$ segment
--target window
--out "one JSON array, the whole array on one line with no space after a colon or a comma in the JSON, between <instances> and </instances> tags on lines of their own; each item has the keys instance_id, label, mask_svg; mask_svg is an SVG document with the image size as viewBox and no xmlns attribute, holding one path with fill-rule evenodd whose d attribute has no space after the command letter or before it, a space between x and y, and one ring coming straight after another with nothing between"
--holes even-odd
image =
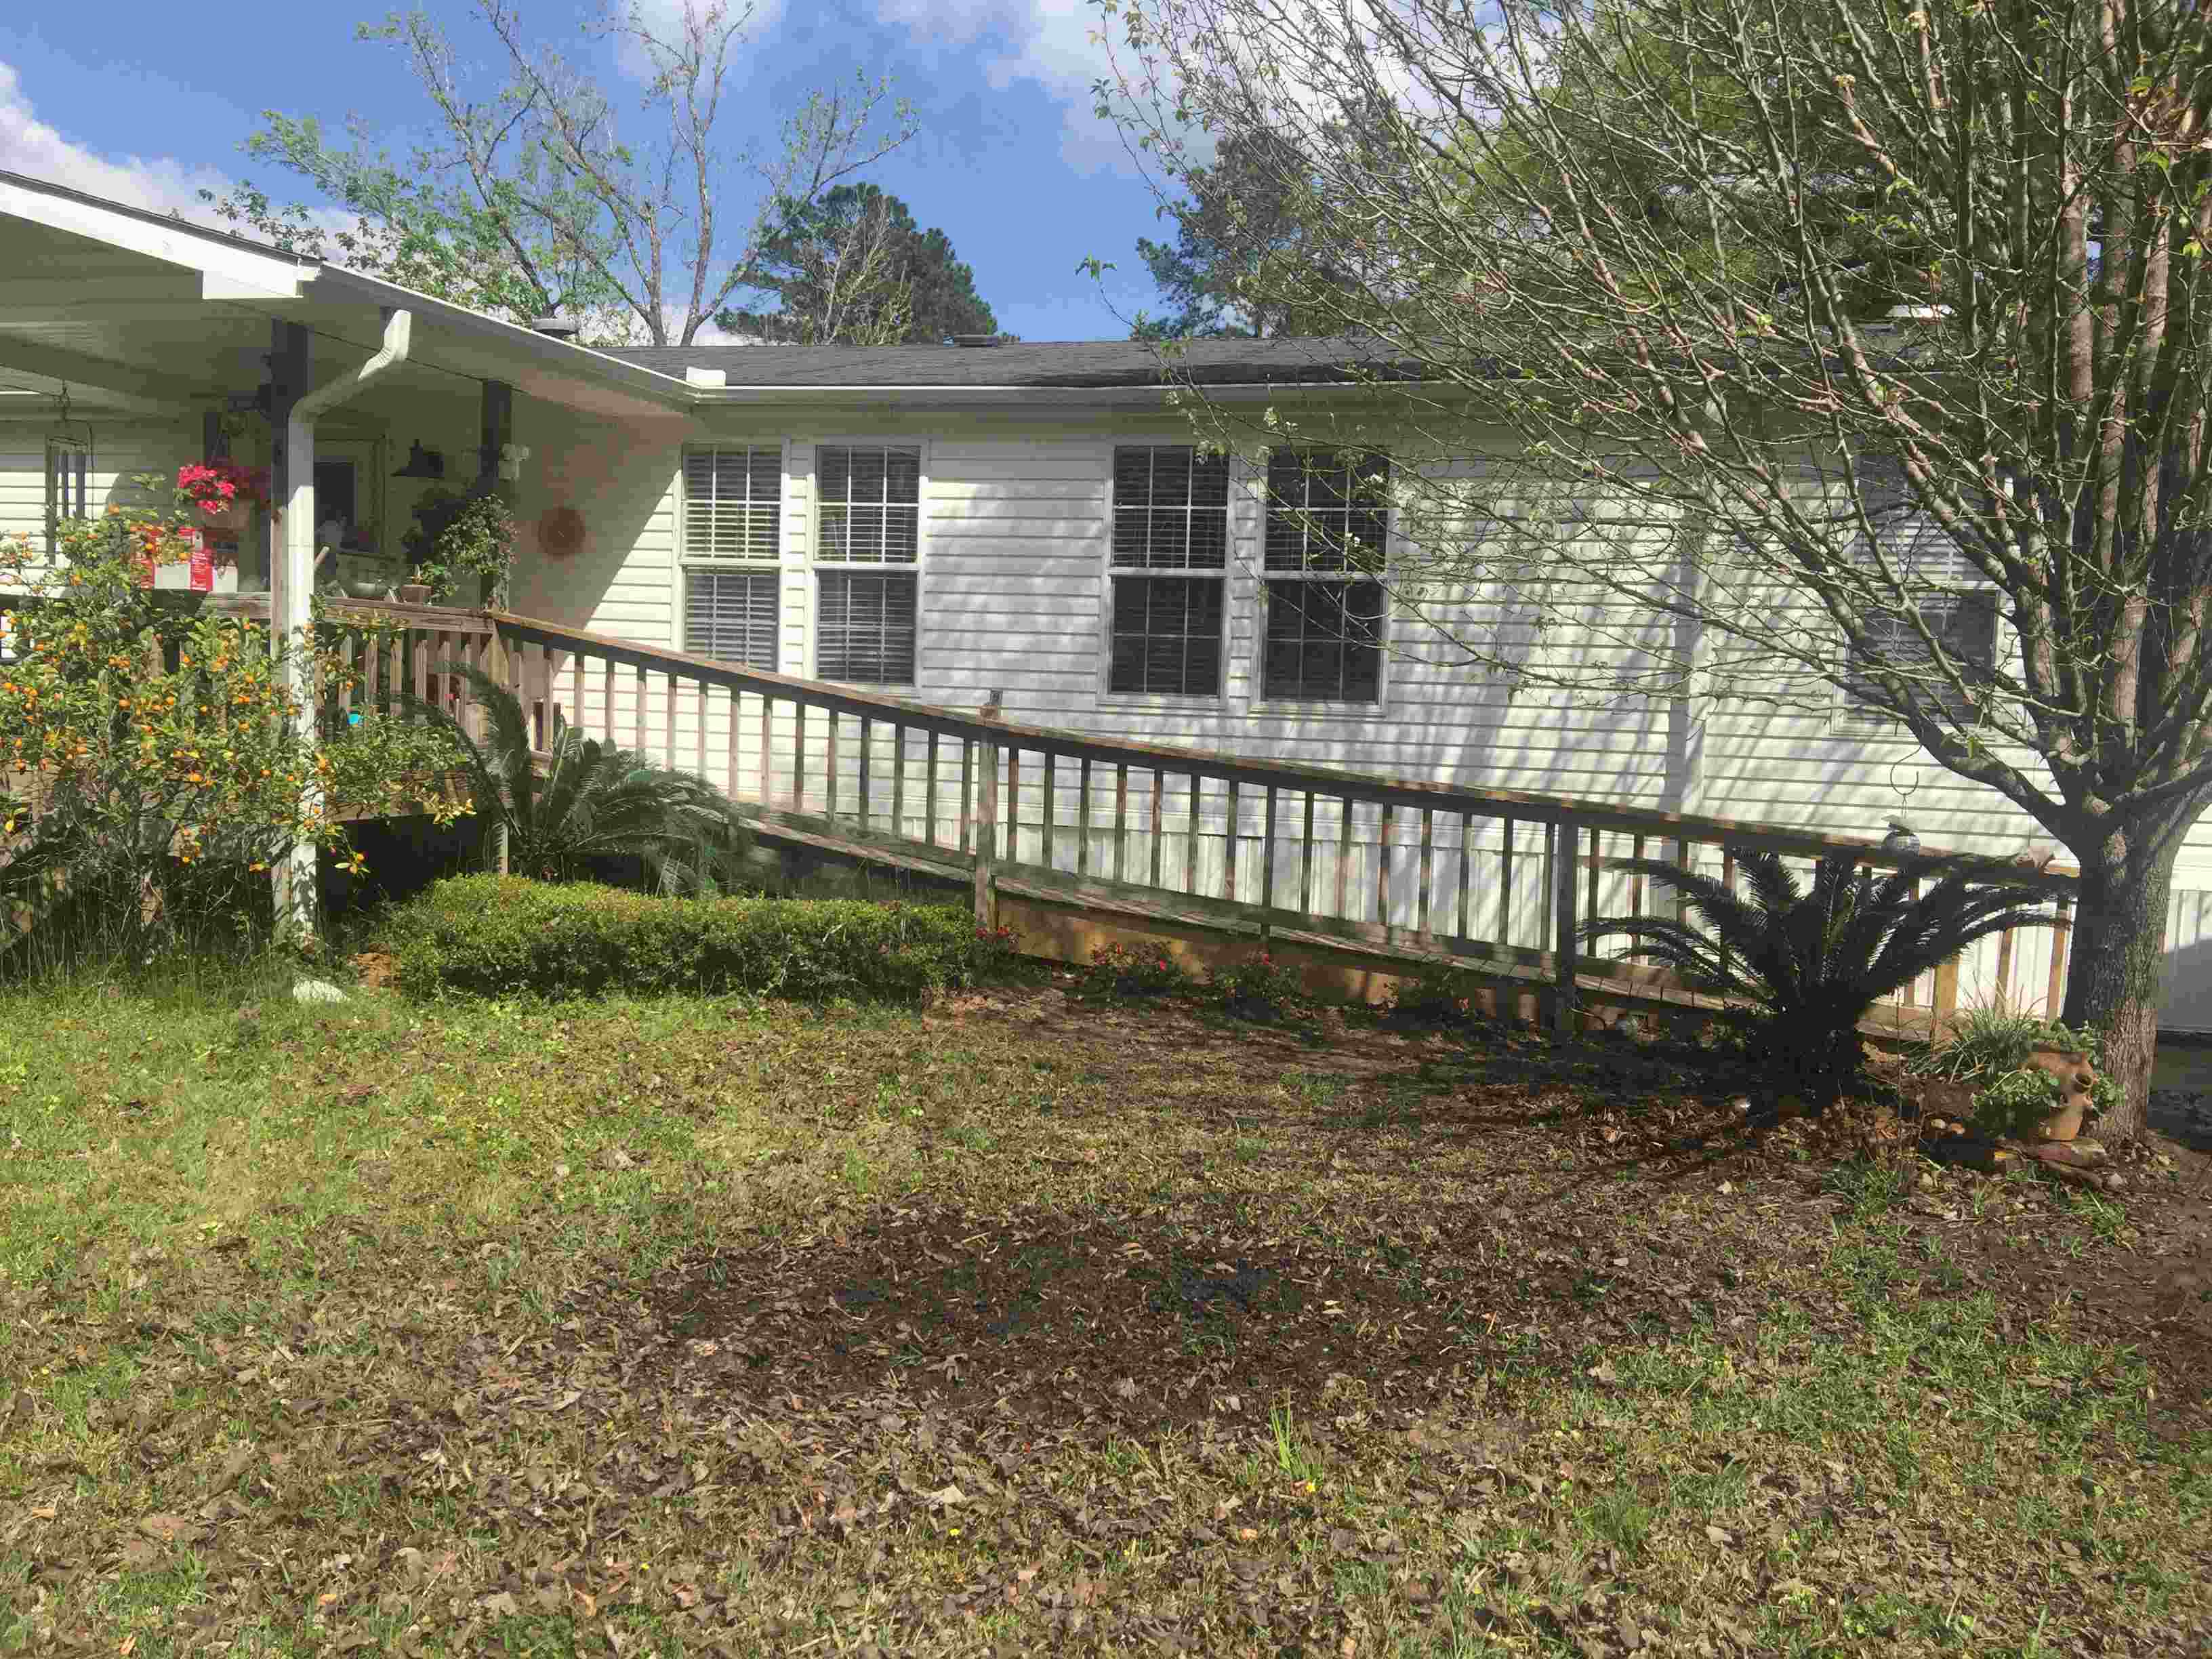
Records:
<instances>
[{"instance_id":1,"label":"window","mask_svg":"<svg viewBox=\"0 0 2212 1659\"><path fill-rule=\"evenodd\" d=\"M52 556L58 550L58 529L61 520L83 518L89 517L89 450L84 444L70 439L49 438L46 445L46 523L48 556Z\"/></svg>"},{"instance_id":2,"label":"window","mask_svg":"<svg viewBox=\"0 0 2212 1659\"><path fill-rule=\"evenodd\" d=\"M816 674L822 678L863 684L910 685L915 679L918 593L921 456L919 447L892 446L823 446L817 453L817 508Z\"/></svg>"},{"instance_id":3,"label":"window","mask_svg":"<svg viewBox=\"0 0 2212 1659\"><path fill-rule=\"evenodd\" d=\"M1262 646L1261 696L1267 700L1374 703L1381 701L1384 599L1381 580L1387 548L1387 461L1380 457L1357 458L1340 452L1277 450L1269 457L1264 550L1265 628Z\"/></svg>"},{"instance_id":4,"label":"window","mask_svg":"<svg viewBox=\"0 0 2212 1659\"><path fill-rule=\"evenodd\" d=\"M1997 595L1932 519L1912 510L1901 480L1878 474L1869 478L1870 505L1885 557L1914 592L1917 616L1971 685L1979 671L1994 670L1996 650ZM1876 664L1910 674L1925 671L1925 691L1935 705L1955 719L1971 720L1975 712L1972 697L1949 684L1909 615L1868 617L1869 647L1852 650L1845 670L1846 719L1873 726L1895 718L1872 702L1873 683L1865 671Z\"/></svg>"},{"instance_id":5,"label":"window","mask_svg":"<svg viewBox=\"0 0 2212 1659\"><path fill-rule=\"evenodd\" d=\"M1935 668L1936 659L1909 618L1901 615L1868 618L1871 649L1853 651L1846 675L1851 715L1870 723L1894 718L1871 701L1872 682L1863 671L1876 663L1907 673L1923 669L1931 674L1923 689L1935 703L1955 720L1972 720L1974 702ZM1995 591L1926 594L1916 603L1919 617L1971 684L1978 671L1993 670L1996 658L1997 608Z\"/></svg>"},{"instance_id":6,"label":"window","mask_svg":"<svg viewBox=\"0 0 2212 1659\"><path fill-rule=\"evenodd\" d=\"M1116 447L1113 458L1113 528L1109 572L1111 614L1108 679L1109 694L1217 696L1221 690L1224 605L1228 549L1228 460L1225 455L1200 457L1192 447Z\"/></svg>"},{"instance_id":7,"label":"window","mask_svg":"<svg viewBox=\"0 0 2212 1659\"><path fill-rule=\"evenodd\" d=\"M683 536L685 651L772 672L780 666L780 638L782 461L779 447L754 447L689 452L684 458Z\"/></svg>"}]
</instances>

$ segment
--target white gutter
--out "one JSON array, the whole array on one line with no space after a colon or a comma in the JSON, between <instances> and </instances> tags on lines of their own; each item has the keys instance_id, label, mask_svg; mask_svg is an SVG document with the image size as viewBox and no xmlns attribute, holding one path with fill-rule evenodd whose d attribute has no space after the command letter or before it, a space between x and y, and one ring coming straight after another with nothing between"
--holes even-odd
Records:
<instances>
[{"instance_id":1,"label":"white gutter","mask_svg":"<svg viewBox=\"0 0 2212 1659\"><path fill-rule=\"evenodd\" d=\"M294 402L287 418L284 452L287 491L282 511L281 565L272 586L271 642L289 641L286 678L295 705L294 728L312 755L317 714L312 672L312 606L316 554L316 521L313 477L316 421L322 412L350 400L388 369L407 359L411 342L412 313L407 309L384 308L382 348L352 374L310 390ZM292 848L275 870L278 919L296 929L295 940L312 936L317 910L317 845L303 841ZM307 805L319 808L322 796L310 770Z\"/></svg>"}]
</instances>

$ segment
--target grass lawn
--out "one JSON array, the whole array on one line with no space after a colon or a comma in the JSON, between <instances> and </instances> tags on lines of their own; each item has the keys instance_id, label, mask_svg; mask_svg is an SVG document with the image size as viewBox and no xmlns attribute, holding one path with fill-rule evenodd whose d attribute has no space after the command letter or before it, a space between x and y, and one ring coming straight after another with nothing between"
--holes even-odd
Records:
<instances>
[{"instance_id":1,"label":"grass lawn","mask_svg":"<svg viewBox=\"0 0 2212 1659\"><path fill-rule=\"evenodd\" d=\"M2167 1147L2130 1164L2119 1202L2010 1182L1840 1164L1807 1139L1699 1141L1731 1119L1703 1077L1620 1045L1573 1048L1498 1030L1460 1044L1357 1030L1264 1032L1172 1009L1078 1004L1051 985L957 999L923 1014L698 1000L419 1009L380 990L302 1008L276 984L216 979L183 988L0 993L0 1653L934 1655L1160 1651L1226 1655L2191 1655L2212 1643L2212 1432L2208 1432L2207 1160Z\"/></svg>"}]
</instances>

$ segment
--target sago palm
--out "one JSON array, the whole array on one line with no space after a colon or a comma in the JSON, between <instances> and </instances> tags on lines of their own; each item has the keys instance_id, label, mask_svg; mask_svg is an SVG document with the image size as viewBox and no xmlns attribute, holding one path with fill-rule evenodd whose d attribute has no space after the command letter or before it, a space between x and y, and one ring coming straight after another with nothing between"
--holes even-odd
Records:
<instances>
[{"instance_id":1,"label":"sago palm","mask_svg":"<svg viewBox=\"0 0 2212 1659\"><path fill-rule=\"evenodd\" d=\"M1739 894L1713 878L1656 859L1622 860L1618 866L1680 896L1684 917L1637 916L1594 919L1581 930L1587 939L1626 935L1632 943L1618 956L1671 968L1689 988L1731 1000L1758 1059L1794 1073L1804 1087L1824 1098L1860 1072L1866 1056L1857 1027L1875 1001L1950 961L1983 937L2021 927L2049 924L2042 891L2020 883L1991 880L1988 861L1963 858L1923 860L1878 878L1850 853L1829 854L1816 861L1806 888L1777 853L1753 850L1737 855L1746 892Z\"/></svg>"},{"instance_id":2,"label":"sago palm","mask_svg":"<svg viewBox=\"0 0 2212 1659\"><path fill-rule=\"evenodd\" d=\"M751 836L726 796L696 774L660 766L642 755L584 735L555 715L542 761L532 752L528 717L514 692L475 667L448 664L441 670L466 682L484 728L480 737L450 709L411 696L407 702L449 730L461 747L475 811L489 833L505 830L509 871L546 881L580 878L611 860L638 859L663 893L694 893L730 882Z\"/></svg>"}]
</instances>

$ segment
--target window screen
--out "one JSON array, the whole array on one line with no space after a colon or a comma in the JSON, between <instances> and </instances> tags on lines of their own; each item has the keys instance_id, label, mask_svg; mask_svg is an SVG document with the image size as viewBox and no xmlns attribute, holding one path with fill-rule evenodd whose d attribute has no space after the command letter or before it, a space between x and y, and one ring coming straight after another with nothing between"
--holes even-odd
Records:
<instances>
[{"instance_id":1,"label":"window screen","mask_svg":"<svg viewBox=\"0 0 2212 1659\"><path fill-rule=\"evenodd\" d=\"M781 457L776 447L694 451L684 455L683 549L687 560L775 562L781 556Z\"/></svg>"},{"instance_id":2,"label":"window screen","mask_svg":"<svg viewBox=\"0 0 2212 1659\"><path fill-rule=\"evenodd\" d=\"M1954 719L1972 720L1974 705L1971 690L1981 673L1994 670L1996 650L1997 596L1934 519L1913 508L1902 477L1891 464L1866 463L1863 482L1883 557L1911 588L1925 583L1929 590L1913 594L1914 609L1968 685L1965 691L1951 684L1908 614L1869 617L1867 647L1851 650L1845 668L1846 713L1872 723L1894 718L1871 701L1875 689L1868 671L1877 665L1916 678L1916 686Z\"/></svg>"},{"instance_id":3,"label":"window screen","mask_svg":"<svg viewBox=\"0 0 2212 1659\"><path fill-rule=\"evenodd\" d=\"M1225 455L1200 456L1194 447L1117 447L1113 458L1114 508L1110 563L1109 693L1214 696L1221 690L1223 620L1228 544L1228 462ZM1173 571L1176 574L1132 574Z\"/></svg>"},{"instance_id":4,"label":"window screen","mask_svg":"<svg viewBox=\"0 0 2212 1659\"><path fill-rule=\"evenodd\" d=\"M684 459L682 541L685 651L771 672L780 667L780 647L782 462L778 446L688 451Z\"/></svg>"},{"instance_id":5,"label":"window screen","mask_svg":"<svg viewBox=\"0 0 2212 1659\"><path fill-rule=\"evenodd\" d=\"M685 569L685 650L690 653L772 672L779 666L781 577L778 572L694 567Z\"/></svg>"},{"instance_id":6,"label":"window screen","mask_svg":"<svg viewBox=\"0 0 2212 1659\"><path fill-rule=\"evenodd\" d=\"M820 678L858 683L907 685L915 679L918 592L919 525L920 449L899 446L824 446L817 453L817 499L816 672ZM908 570L866 572L838 567L906 566Z\"/></svg>"},{"instance_id":7,"label":"window screen","mask_svg":"<svg viewBox=\"0 0 2212 1659\"><path fill-rule=\"evenodd\" d=\"M820 505L818 561L851 563L915 563L918 558L920 450L893 447L824 447L818 453L817 495Z\"/></svg>"},{"instance_id":8,"label":"window screen","mask_svg":"<svg viewBox=\"0 0 2212 1659\"><path fill-rule=\"evenodd\" d=\"M881 574L824 570L819 573L817 673L822 678L867 684L911 684L915 678L917 578L912 573Z\"/></svg>"},{"instance_id":9,"label":"window screen","mask_svg":"<svg viewBox=\"0 0 2212 1659\"><path fill-rule=\"evenodd\" d=\"M1387 459L1326 450L1276 450L1269 456L1263 562L1266 613L1261 667L1262 696L1271 700L1370 703L1381 701L1385 593L1380 580L1388 548Z\"/></svg>"}]
</instances>

